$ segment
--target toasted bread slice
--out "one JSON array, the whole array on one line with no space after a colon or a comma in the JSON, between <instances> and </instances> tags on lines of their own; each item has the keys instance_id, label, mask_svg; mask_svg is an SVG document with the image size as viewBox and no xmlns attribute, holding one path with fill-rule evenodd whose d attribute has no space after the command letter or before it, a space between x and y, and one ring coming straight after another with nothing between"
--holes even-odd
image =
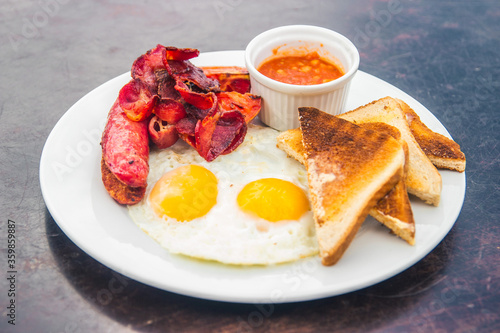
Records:
<instances>
[{"instance_id":1,"label":"toasted bread slice","mask_svg":"<svg viewBox=\"0 0 500 333\"><path fill-rule=\"evenodd\" d=\"M453 170L461 172L465 171L466 161L465 155L461 150L459 144L445 136L435 132L428 128L420 119L416 112L407 105L404 101L397 99L398 102L405 115L406 120L414 137L425 154L436 167L440 168Z\"/></svg>"},{"instance_id":2,"label":"toasted bread slice","mask_svg":"<svg viewBox=\"0 0 500 333\"><path fill-rule=\"evenodd\" d=\"M299 120L303 138L309 187L321 258L323 265L333 265L340 259L353 239L370 210L384 196L400 181L404 174L405 153L402 146L393 138L387 134L365 129L350 122L325 113L315 108L299 108Z\"/></svg>"},{"instance_id":3,"label":"toasted bread slice","mask_svg":"<svg viewBox=\"0 0 500 333\"><path fill-rule=\"evenodd\" d=\"M424 200L426 203L438 206L439 204L442 186L441 176L436 168L422 150L413 135L408 124L404 113L396 99L390 97L386 97L342 114L337 117L359 124L377 122L382 122L396 127L400 132L403 139L408 144L409 156L408 171L405 180L408 192Z\"/></svg>"},{"instance_id":4,"label":"toasted bread slice","mask_svg":"<svg viewBox=\"0 0 500 333\"><path fill-rule=\"evenodd\" d=\"M404 176L382 199L378 201L375 207L370 210L370 215L386 226L398 236L406 241L413 246L415 242L415 222L404 178L408 172L409 162L409 152L407 144L403 139L398 129L385 123L376 122L372 123L359 124L364 128L382 132L390 135L398 141L402 146L405 152L405 169Z\"/></svg>"},{"instance_id":5,"label":"toasted bread slice","mask_svg":"<svg viewBox=\"0 0 500 333\"><path fill-rule=\"evenodd\" d=\"M415 223L411 206L404 180L403 178L382 199L378 201L375 207L370 210L369 214L411 245L415 244ZM302 134L300 128L283 131L277 138L277 147L283 150L291 157L305 165L306 161L305 152L302 142ZM406 141L402 140L400 132L395 128L389 125L382 123L369 123L361 125L362 127L385 132L393 137L400 142L405 150L405 163L408 158Z\"/></svg>"},{"instance_id":6,"label":"toasted bread slice","mask_svg":"<svg viewBox=\"0 0 500 333\"><path fill-rule=\"evenodd\" d=\"M277 137L277 147L287 153L288 156L293 158L305 166L306 164L306 153L304 147L302 143L302 133L299 127L295 129L292 129L281 132Z\"/></svg>"}]
</instances>

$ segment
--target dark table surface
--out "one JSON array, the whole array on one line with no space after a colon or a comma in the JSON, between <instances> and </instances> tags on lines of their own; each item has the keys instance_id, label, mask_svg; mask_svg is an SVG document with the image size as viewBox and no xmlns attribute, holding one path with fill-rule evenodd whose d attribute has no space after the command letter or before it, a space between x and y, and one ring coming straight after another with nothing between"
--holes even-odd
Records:
<instances>
[{"instance_id":1,"label":"dark table surface","mask_svg":"<svg viewBox=\"0 0 500 333\"><path fill-rule=\"evenodd\" d=\"M500 3L496 1L363 0L349 1L255 1L225 0L201 1L56 0L5 0L0 3L0 192L2 268L5 275L0 281L0 332L41 332L272 331L314 332L318 331L441 332L484 332L500 330L500 140ZM82 251L62 232L46 208L40 188L38 167L44 142L60 117L80 98L99 85L127 71L136 57L157 44L196 48L203 52L223 50L242 50L255 35L270 28L289 24L313 24L336 30L351 39L359 49L361 57L360 69L384 80L406 92L428 108L446 127L467 155L467 191L463 208L452 230L433 251L412 267L379 284L340 296L298 303L276 304L257 321L254 316L257 307L251 304L234 304L197 299L153 288L117 274ZM8 296L8 220L15 221L17 278L14 284L15 297ZM121 286L105 301L97 295L118 280ZM15 326L8 323L10 299L16 301Z\"/></svg>"}]
</instances>

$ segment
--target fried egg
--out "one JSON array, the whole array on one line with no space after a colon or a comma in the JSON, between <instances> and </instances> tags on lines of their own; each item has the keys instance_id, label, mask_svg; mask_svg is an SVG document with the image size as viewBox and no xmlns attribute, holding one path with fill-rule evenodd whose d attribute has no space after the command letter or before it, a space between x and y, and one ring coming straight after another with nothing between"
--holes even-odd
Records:
<instances>
[{"instance_id":1,"label":"fried egg","mask_svg":"<svg viewBox=\"0 0 500 333\"><path fill-rule=\"evenodd\" d=\"M128 208L130 216L137 226L170 252L207 260L239 265L268 265L298 260L318 253L318 246L315 234L313 215L310 208L306 169L275 146L278 132L271 128L250 124L244 141L236 150L227 155L219 156L215 161L207 162L191 147L180 140L172 147L162 150L152 150L150 154L150 170L146 195L142 201Z\"/></svg>"}]
</instances>

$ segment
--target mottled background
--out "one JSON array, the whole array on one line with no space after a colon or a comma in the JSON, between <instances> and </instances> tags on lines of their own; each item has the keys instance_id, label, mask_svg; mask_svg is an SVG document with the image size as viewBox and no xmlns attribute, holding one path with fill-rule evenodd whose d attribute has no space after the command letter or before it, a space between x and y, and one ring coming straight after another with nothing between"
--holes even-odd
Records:
<instances>
[{"instance_id":1,"label":"mottled background","mask_svg":"<svg viewBox=\"0 0 500 333\"><path fill-rule=\"evenodd\" d=\"M500 154L499 138L500 66L500 3L496 1L365 0L345 1L254 1L230 0L189 1L75 0L1 0L0 5L0 230L1 268L7 272L7 220L16 220L18 282L16 326L7 324L8 280L0 279L0 332L47 332L264 331L312 332L341 330L345 332L482 332L500 330L500 210L499 206ZM437 248L413 267L382 283L350 294L314 301L258 308L254 305L230 304L199 300L155 289L119 275L89 257L64 235L47 210L40 192L38 166L44 142L59 118L78 100L95 87L128 70L136 57L157 44L197 48L202 51L241 50L257 34L270 28L288 24L313 24L333 29L349 37L357 46L361 55L360 69L387 81L406 92L432 111L461 145L467 157L467 193L462 211L453 229Z\"/></svg>"}]
</instances>

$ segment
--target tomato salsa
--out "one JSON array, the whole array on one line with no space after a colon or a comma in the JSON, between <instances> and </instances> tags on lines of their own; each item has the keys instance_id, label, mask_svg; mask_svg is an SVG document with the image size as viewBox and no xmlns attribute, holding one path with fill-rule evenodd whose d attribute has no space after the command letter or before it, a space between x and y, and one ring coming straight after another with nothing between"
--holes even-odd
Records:
<instances>
[{"instance_id":1,"label":"tomato salsa","mask_svg":"<svg viewBox=\"0 0 500 333\"><path fill-rule=\"evenodd\" d=\"M340 68L331 62L320 57L317 52L311 52L303 56L286 56L272 57L265 60L258 66L258 71L269 78L285 83L297 85L311 85L325 83L341 77L344 73Z\"/></svg>"}]
</instances>

